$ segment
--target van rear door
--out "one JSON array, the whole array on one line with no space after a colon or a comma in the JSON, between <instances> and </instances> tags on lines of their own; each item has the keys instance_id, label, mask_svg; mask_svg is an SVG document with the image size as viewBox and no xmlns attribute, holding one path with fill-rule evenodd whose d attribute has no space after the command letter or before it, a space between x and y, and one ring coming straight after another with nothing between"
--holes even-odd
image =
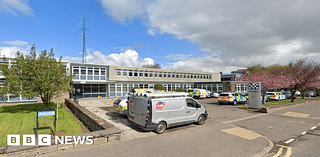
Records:
<instances>
[{"instance_id":1,"label":"van rear door","mask_svg":"<svg viewBox=\"0 0 320 157\"><path fill-rule=\"evenodd\" d=\"M128 119L133 122L144 127L145 127L146 122L147 118L147 113L148 103L148 99L144 98L133 98L135 99L130 98L129 101L129 114Z\"/></svg>"}]
</instances>

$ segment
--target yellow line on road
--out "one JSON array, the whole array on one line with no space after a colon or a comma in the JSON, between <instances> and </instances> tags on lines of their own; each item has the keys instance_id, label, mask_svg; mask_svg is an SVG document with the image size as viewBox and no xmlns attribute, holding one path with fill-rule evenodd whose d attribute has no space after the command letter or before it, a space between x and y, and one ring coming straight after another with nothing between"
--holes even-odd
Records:
<instances>
[{"instance_id":1,"label":"yellow line on road","mask_svg":"<svg viewBox=\"0 0 320 157\"><path fill-rule=\"evenodd\" d=\"M279 151L272 157L278 157L282 154L283 148L286 148L287 149L286 153L284 157L290 157L292 153L292 148L287 146L279 145L275 145L281 148L279 148Z\"/></svg>"},{"instance_id":2,"label":"yellow line on road","mask_svg":"<svg viewBox=\"0 0 320 157\"><path fill-rule=\"evenodd\" d=\"M273 157L278 157L282 154L283 148L284 147L280 147L278 151Z\"/></svg>"}]
</instances>

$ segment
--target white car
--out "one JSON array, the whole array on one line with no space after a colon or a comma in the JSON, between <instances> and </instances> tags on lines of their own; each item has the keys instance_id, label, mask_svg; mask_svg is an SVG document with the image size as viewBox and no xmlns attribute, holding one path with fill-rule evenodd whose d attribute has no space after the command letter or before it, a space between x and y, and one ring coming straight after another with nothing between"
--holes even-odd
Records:
<instances>
[{"instance_id":1,"label":"white car","mask_svg":"<svg viewBox=\"0 0 320 157\"><path fill-rule=\"evenodd\" d=\"M214 94L210 91L206 91L206 96L207 98L211 98L213 95Z\"/></svg>"},{"instance_id":2,"label":"white car","mask_svg":"<svg viewBox=\"0 0 320 157\"><path fill-rule=\"evenodd\" d=\"M214 92L212 93L214 98L218 98L220 94L216 92Z\"/></svg>"},{"instance_id":3,"label":"white car","mask_svg":"<svg viewBox=\"0 0 320 157\"><path fill-rule=\"evenodd\" d=\"M300 91L295 91L295 95L298 96L302 95L301 94Z\"/></svg>"}]
</instances>

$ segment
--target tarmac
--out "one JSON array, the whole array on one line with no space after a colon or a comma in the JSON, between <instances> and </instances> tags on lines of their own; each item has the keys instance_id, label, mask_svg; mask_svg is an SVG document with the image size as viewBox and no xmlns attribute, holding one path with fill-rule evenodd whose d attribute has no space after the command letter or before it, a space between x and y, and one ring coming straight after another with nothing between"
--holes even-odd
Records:
<instances>
[{"instance_id":1,"label":"tarmac","mask_svg":"<svg viewBox=\"0 0 320 157\"><path fill-rule=\"evenodd\" d=\"M146 132L133 128L127 121L126 117L113 112L113 102L118 98L103 98L99 99L80 99L79 104L98 116L121 130L121 135L120 142L128 141L141 138L147 137L151 137L159 135L153 132ZM227 136L234 136L241 137L242 140L236 141L232 141L232 143L239 143L244 139L248 140L252 142L257 142L254 149L253 148L254 152L249 153L251 157L251 155L256 157L266 155L274 146L273 142L266 137L263 136L246 129L234 126L227 122L223 122L225 123L215 125L226 129L220 130L230 135ZM223 142L227 142L223 138L217 138L217 142L219 142L219 139ZM242 152L244 150L238 150ZM232 150L235 152L237 150ZM239 149L246 148L244 147Z\"/></svg>"}]
</instances>

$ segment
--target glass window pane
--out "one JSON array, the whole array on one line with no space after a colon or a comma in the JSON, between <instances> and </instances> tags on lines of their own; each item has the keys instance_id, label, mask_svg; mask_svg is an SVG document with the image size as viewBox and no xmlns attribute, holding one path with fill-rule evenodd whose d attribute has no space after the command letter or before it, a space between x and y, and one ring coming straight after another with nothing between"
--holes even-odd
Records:
<instances>
[{"instance_id":1,"label":"glass window pane","mask_svg":"<svg viewBox=\"0 0 320 157\"><path fill-rule=\"evenodd\" d=\"M133 71L131 70L129 70L129 75L127 76L132 77L133 75Z\"/></svg>"},{"instance_id":2,"label":"glass window pane","mask_svg":"<svg viewBox=\"0 0 320 157\"><path fill-rule=\"evenodd\" d=\"M145 73L144 77L148 77L148 71L145 71Z\"/></svg>"},{"instance_id":3,"label":"glass window pane","mask_svg":"<svg viewBox=\"0 0 320 157\"><path fill-rule=\"evenodd\" d=\"M153 71L150 71L149 73L149 77L152 78L153 76Z\"/></svg>"},{"instance_id":4,"label":"glass window pane","mask_svg":"<svg viewBox=\"0 0 320 157\"><path fill-rule=\"evenodd\" d=\"M138 75L138 70L134 70L134 77L137 77Z\"/></svg>"},{"instance_id":5,"label":"glass window pane","mask_svg":"<svg viewBox=\"0 0 320 157\"><path fill-rule=\"evenodd\" d=\"M143 77L143 71L139 71L139 77Z\"/></svg>"},{"instance_id":6,"label":"glass window pane","mask_svg":"<svg viewBox=\"0 0 320 157\"><path fill-rule=\"evenodd\" d=\"M91 93L91 85L89 84L85 84L84 87L84 93Z\"/></svg>"},{"instance_id":7,"label":"glass window pane","mask_svg":"<svg viewBox=\"0 0 320 157\"><path fill-rule=\"evenodd\" d=\"M121 75L121 69L116 69L116 76L120 77Z\"/></svg>"},{"instance_id":8,"label":"glass window pane","mask_svg":"<svg viewBox=\"0 0 320 157\"><path fill-rule=\"evenodd\" d=\"M122 76L126 77L127 75L127 70L122 70Z\"/></svg>"},{"instance_id":9,"label":"glass window pane","mask_svg":"<svg viewBox=\"0 0 320 157\"><path fill-rule=\"evenodd\" d=\"M92 87L92 93L98 93L98 85L97 84L93 84Z\"/></svg>"}]
</instances>

